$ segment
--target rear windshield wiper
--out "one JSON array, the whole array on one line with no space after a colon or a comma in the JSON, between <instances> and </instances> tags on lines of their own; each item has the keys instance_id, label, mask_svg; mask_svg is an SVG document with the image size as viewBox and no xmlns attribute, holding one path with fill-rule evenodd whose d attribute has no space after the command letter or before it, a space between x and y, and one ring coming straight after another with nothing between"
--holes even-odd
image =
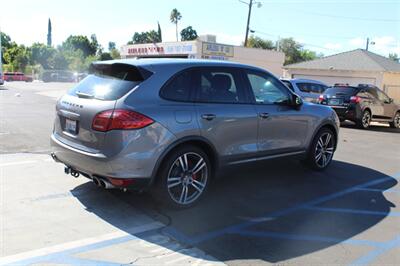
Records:
<instances>
[{"instance_id":1,"label":"rear windshield wiper","mask_svg":"<svg viewBox=\"0 0 400 266\"><path fill-rule=\"evenodd\" d=\"M77 91L78 92L75 92L78 97L81 98L86 98L90 99L94 98L94 95L90 94Z\"/></svg>"}]
</instances>

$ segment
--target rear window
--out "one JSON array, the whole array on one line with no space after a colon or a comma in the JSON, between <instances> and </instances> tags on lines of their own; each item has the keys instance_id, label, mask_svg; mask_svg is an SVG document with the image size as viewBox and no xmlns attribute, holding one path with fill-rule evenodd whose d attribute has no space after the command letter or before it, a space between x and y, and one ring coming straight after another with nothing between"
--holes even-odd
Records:
<instances>
[{"instance_id":1,"label":"rear window","mask_svg":"<svg viewBox=\"0 0 400 266\"><path fill-rule=\"evenodd\" d=\"M150 72L131 65L115 63L117 64L96 64L91 66L90 70L90 74L73 88L69 90L68 94L84 98L93 98L101 100L117 100L134 88L151 75Z\"/></svg>"},{"instance_id":2,"label":"rear window","mask_svg":"<svg viewBox=\"0 0 400 266\"><path fill-rule=\"evenodd\" d=\"M346 95L355 95L358 91L359 90L358 88L350 87L330 87L325 90L324 94L331 95L339 95L337 94Z\"/></svg>"}]
</instances>

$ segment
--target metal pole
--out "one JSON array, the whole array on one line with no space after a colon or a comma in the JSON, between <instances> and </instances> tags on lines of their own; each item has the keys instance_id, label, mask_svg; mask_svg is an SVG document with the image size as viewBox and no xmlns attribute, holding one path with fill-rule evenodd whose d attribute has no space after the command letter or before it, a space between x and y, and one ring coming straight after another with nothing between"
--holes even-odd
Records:
<instances>
[{"instance_id":1,"label":"metal pole","mask_svg":"<svg viewBox=\"0 0 400 266\"><path fill-rule=\"evenodd\" d=\"M366 51L368 51L369 45L369 38L367 38L366 47Z\"/></svg>"},{"instance_id":2,"label":"metal pole","mask_svg":"<svg viewBox=\"0 0 400 266\"><path fill-rule=\"evenodd\" d=\"M248 38L249 28L251 13L253 1L254 0L250 0L249 7L248 17L247 21L246 32L245 38L244 47L247 47Z\"/></svg>"}]
</instances>

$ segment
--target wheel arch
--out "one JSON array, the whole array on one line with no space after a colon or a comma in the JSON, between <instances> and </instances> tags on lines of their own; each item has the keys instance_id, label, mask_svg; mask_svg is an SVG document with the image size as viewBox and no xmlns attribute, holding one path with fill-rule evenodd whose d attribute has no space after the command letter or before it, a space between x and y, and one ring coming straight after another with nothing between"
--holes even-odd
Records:
<instances>
[{"instance_id":1,"label":"wheel arch","mask_svg":"<svg viewBox=\"0 0 400 266\"><path fill-rule=\"evenodd\" d=\"M164 162L165 158L175 150L183 146L192 145L197 147L203 150L209 157L211 163L212 171L214 175L219 166L219 159L218 154L213 144L209 141L203 137L199 136L187 136L172 143L161 155L158 159L152 173L150 184L151 187L156 181L158 177L157 175L163 162Z\"/></svg>"}]
</instances>

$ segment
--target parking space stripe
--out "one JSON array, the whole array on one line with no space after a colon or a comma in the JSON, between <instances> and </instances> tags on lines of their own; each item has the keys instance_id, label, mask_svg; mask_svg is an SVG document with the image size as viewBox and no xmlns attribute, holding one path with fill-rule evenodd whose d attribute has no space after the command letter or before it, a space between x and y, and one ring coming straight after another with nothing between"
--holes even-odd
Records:
<instances>
[{"instance_id":1,"label":"parking space stripe","mask_svg":"<svg viewBox=\"0 0 400 266\"><path fill-rule=\"evenodd\" d=\"M313 235L293 234L287 233L259 231L239 230L236 234L247 236L272 238L292 240L303 241L314 241L318 242L337 243L342 243L354 245L360 245L367 246L380 247L384 245L384 242L380 242L364 240L354 239L343 239L331 237L317 236Z\"/></svg>"},{"instance_id":2,"label":"parking space stripe","mask_svg":"<svg viewBox=\"0 0 400 266\"><path fill-rule=\"evenodd\" d=\"M20 161L14 162L4 163L0 164L0 167L12 166L16 165L29 164L36 163L39 161L35 160L28 160L24 161Z\"/></svg>"},{"instance_id":3,"label":"parking space stripe","mask_svg":"<svg viewBox=\"0 0 400 266\"><path fill-rule=\"evenodd\" d=\"M159 228L164 225L156 221L148 224L143 225L132 228L126 231L119 231L95 237L74 241L62 244L31 251L21 253L4 257L0 257L0 265L4 265L22 261L27 260L65 251L99 243L112 240L119 239L135 234L144 232L152 230Z\"/></svg>"},{"instance_id":4,"label":"parking space stripe","mask_svg":"<svg viewBox=\"0 0 400 266\"><path fill-rule=\"evenodd\" d=\"M400 235L399 235L394 239L386 243L380 248L373 250L365 255L352 262L350 265L358 266L367 265L374 261L374 260L388 251L394 248L400 247Z\"/></svg>"},{"instance_id":5,"label":"parking space stripe","mask_svg":"<svg viewBox=\"0 0 400 266\"><path fill-rule=\"evenodd\" d=\"M392 189L382 189L366 188L361 188L356 190L363 191L374 192L378 192L385 193L383 192L394 193L400 193L400 189L390 188Z\"/></svg>"},{"instance_id":6,"label":"parking space stripe","mask_svg":"<svg viewBox=\"0 0 400 266\"><path fill-rule=\"evenodd\" d=\"M395 212L387 211L389 212L377 211L362 210L356 209L336 208L316 207L308 206L310 207L305 207L304 209L315 211L332 212L342 213L346 213L362 215L370 215L383 216L387 216L400 217L400 212Z\"/></svg>"},{"instance_id":7,"label":"parking space stripe","mask_svg":"<svg viewBox=\"0 0 400 266\"><path fill-rule=\"evenodd\" d=\"M392 176L389 176L369 181L368 182L353 186L344 190L328 195L320 197L305 203L302 203L286 209L276 211L257 218L251 221L246 222L216 230L193 238L189 240L188 244L194 244L198 243L229 233L234 233L251 226L261 223L266 219L271 218L275 218L283 216L298 211L302 209L320 204L340 197L356 191L361 188L365 188L383 183L400 177L400 172Z\"/></svg>"}]
</instances>

